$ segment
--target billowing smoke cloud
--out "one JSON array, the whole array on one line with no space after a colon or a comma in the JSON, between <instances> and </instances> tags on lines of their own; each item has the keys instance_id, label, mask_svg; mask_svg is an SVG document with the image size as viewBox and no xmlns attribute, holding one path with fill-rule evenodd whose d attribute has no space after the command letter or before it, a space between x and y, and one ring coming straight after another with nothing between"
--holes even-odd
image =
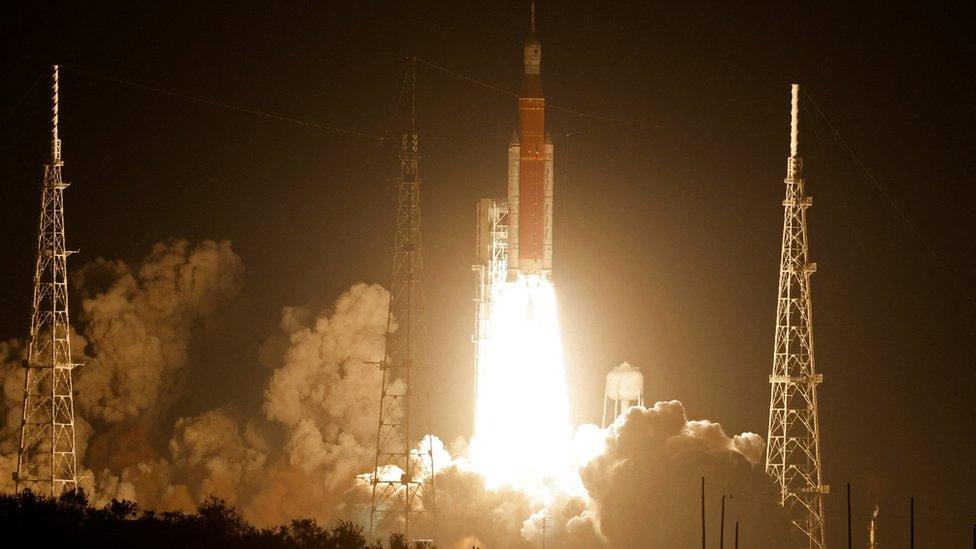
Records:
<instances>
[{"instance_id":1,"label":"billowing smoke cloud","mask_svg":"<svg viewBox=\"0 0 976 549\"><path fill-rule=\"evenodd\" d=\"M147 458L119 470L105 469L99 477L98 491L103 502L112 497L131 499L151 508L190 510L213 494L241 508L246 518L262 526L283 523L300 516L330 521L343 514L347 492L357 484L356 475L369 471L375 444L375 419L378 402L379 370L370 363L382 359L389 297L388 291L377 285L357 284L338 298L332 310L316 312L306 308L286 307L281 314L280 333L270 338L262 348L262 355L273 369L264 395L263 416L245 419L241 413L226 407L177 421L166 458Z\"/></svg>"},{"instance_id":2,"label":"billowing smoke cloud","mask_svg":"<svg viewBox=\"0 0 976 549\"><path fill-rule=\"evenodd\" d=\"M11 473L17 469L16 457L19 441L19 432L22 413L21 405L23 397L25 373L21 365L22 350L19 340L0 341L0 374L2 381L2 401L0 401L0 409L3 413L0 426L0 489L5 491L12 488Z\"/></svg>"},{"instance_id":3,"label":"billowing smoke cloud","mask_svg":"<svg viewBox=\"0 0 976 549\"><path fill-rule=\"evenodd\" d=\"M117 423L157 412L159 404L169 401L182 378L193 328L199 320L212 314L219 303L237 294L241 286L243 262L232 250L229 242L205 241L191 248L187 240L178 240L165 244L157 244L137 268L118 261L95 260L76 274L74 282L84 293L80 317L92 356L79 374L76 384L78 410L90 421Z\"/></svg>"},{"instance_id":4,"label":"billowing smoke cloud","mask_svg":"<svg viewBox=\"0 0 976 549\"><path fill-rule=\"evenodd\" d=\"M762 470L761 462L764 443L758 435L749 432L729 438L719 424L705 420L689 421L680 401L657 402L651 409L632 408L608 429L606 451L584 467L579 474L592 500L586 513L570 522L570 530L579 531L593 528L613 547L648 547L649 539L658 547L677 547L686 545L699 536L700 477L706 477L707 497L707 521L711 521L710 544L718 540L717 509L722 493L734 495L729 502L727 528L738 519L745 525L743 543L751 547L791 547L788 522L775 503L775 489Z\"/></svg>"},{"instance_id":5,"label":"billowing smoke cloud","mask_svg":"<svg viewBox=\"0 0 976 549\"><path fill-rule=\"evenodd\" d=\"M383 358L389 295L380 285L357 284L338 299L333 315L320 314L306 326L298 320L310 316L304 311L286 308L282 316L281 329L289 337L290 345L284 355L284 364L273 372L265 394L264 413L269 420L280 422L290 429L289 453L294 461L307 468L314 468L329 462L340 463L360 452L358 448L375 437L375 418L380 374L374 363ZM326 452L304 447L309 443L315 445L325 443Z\"/></svg>"},{"instance_id":6,"label":"billowing smoke cloud","mask_svg":"<svg viewBox=\"0 0 976 549\"><path fill-rule=\"evenodd\" d=\"M704 420L688 420L680 401L658 402L649 409L634 407L604 431L584 426L576 437L601 436L604 447L577 471L586 491L582 497L553 485L543 492L486 489L480 476L466 468L462 458L438 473L437 486L440 533L446 541L470 545L473 538L484 547L536 547L541 541L544 523L547 541L555 547L671 548L697 545L700 534L700 477L706 476L709 544L717 543L720 494L734 494L728 502L726 536L730 536L736 519L743 525L741 539L746 546L776 548L801 546L792 540L786 515L776 504L775 489L763 472L760 463L764 446L762 438L752 432L729 437L719 424Z\"/></svg>"},{"instance_id":7,"label":"billowing smoke cloud","mask_svg":"<svg viewBox=\"0 0 976 549\"><path fill-rule=\"evenodd\" d=\"M282 310L279 330L262 345L259 360L270 368L261 409L248 413L229 404L164 426L159 423L192 362L189 351L194 329L241 289L243 265L228 243L176 241L157 245L138 266L100 259L75 274L74 283L83 295L77 321L82 333L73 335L74 349L84 366L77 375L78 440L83 465L96 470L84 483L99 504L120 497L157 510L191 510L212 494L242 509L245 517L261 526L286 522L302 515L328 523L339 517L368 522L368 490L355 477L372 469L380 372L372 363L383 357L389 293L378 285L357 284L341 295L331 308L287 307ZM548 542L557 547L679 547L695 544L699 534L699 477L706 476L710 543L717 541L718 501L722 492L735 494L728 511L729 525L741 521L743 543L750 547L791 547L786 518L775 502L775 489L761 470L763 439L752 433L728 436L719 424L704 420L688 420L681 402L673 401L630 410L605 431L586 425L578 431L572 482L553 482L534 489L490 488L467 460L464 441L455 444L449 457L438 449L436 538L443 547L538 547L544 528ZM0 342L3 395L0 407L0 489L6 489L15 464L23 389L22 348L17 341ZM170 433L167 443L157 446L151 433ZM83 451L93 429L88 456Z\"/></svg>"},{"instance_id":8,"label":"billowing smoke cloud","mask_svg":"<svg viewBox=\"0 0 976 549\"><path fill-rule=\"evenodd\" d=\"M221 498L232 504L239 504L260 481L269 451L269 445L259 429L242 421L239 412L231 408L220 408L189 418L182 418L177 421L168 445L169 459L149 459L124 468L117 476L107 468L99 475L96 493L97 504L112 498L127 499L138 502L146 508L191 511L210 494Z\"/></svg>"},{"instance_id":9,"label":"billowing smoke cloud","mask_svg":"<svg viewBox=\"0 0 976 549\"><path fill-rule=\"evenodd\" d=\"M307 309L286 308L282 313L281 329L289 342L280 365L272 374L266 391L263 409L267 419L282 426L285 432L284 454L270 485L266 486L247 510L252 517L263 522L284 521L300 515L322 517L324 513L339 512L344 493L354 486L356 475L368 471L373 460L381 373L373 363L383 358L388 311L389 293L380 286L359 283L353 286L336 301L333 312L323 311L314 315ZM286 490L288 484L305 482L299 491Z\"/></svg>"},{"instance_id":10,"label":"billowing smoke cloud","mask_svg":"<svg viewBox=\"0 0 976 549\"><path fill-rule=\"evenodd\" d=\"M19 447L24 388L26 373L23 364L27 351L20 340L12 339L0 342L0 372L2 391L0 402L0 465L0 491L5 492L12 491L14 486L11 474L17 470L17 455ZM76 455L81 461L86 453L88 440L92 431L90 424L82 418L77 417L75 425L76 435ZM71 328L69 335L72 346L72 358L77 364L84 361L85 338ZM90 477L91 472L79 467L79 474L86 478Z\"/></svg>"},{"instance_id":11,"label":"billowing smoke cloud","mask_svg":"<svg viewBox=\"0 0 976 549\"><path fill-rule=\"evenodd\" d=\"M205 241L191 247L185 239L155 245L147 257L136 267L120 261L97 260L72 273L72 284L82 295L80 307L75 306L74 327L83 326L82 334L71 331L73 360L84 365L75 371L76 453L82 485L91 490L93 475L83 467L90 462L99 469L113 465L124 466L156 454L147 437L164 405L173 398L188 361L188 350L194 325L214 312L219 303L235 295L241 286L242 263L228 242ZM24 372L20 364L25 351L17 340L0 343L0 364L3 370L3 423L0 432L0 490L13 488L7 470L15 468L23 394ZM85 455L93 432L97 435L92 442L95 456Z\"/></svg>"}]
</instances>

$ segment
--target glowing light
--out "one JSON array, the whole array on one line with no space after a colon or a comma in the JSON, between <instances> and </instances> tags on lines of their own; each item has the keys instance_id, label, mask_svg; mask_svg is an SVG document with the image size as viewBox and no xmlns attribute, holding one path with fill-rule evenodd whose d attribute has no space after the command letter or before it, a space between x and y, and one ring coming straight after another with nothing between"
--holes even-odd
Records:
<instances>
[{"instance_id":1,"label":"glowing light","mask_svg":"<svg viewBox=\"0 0 976 549\"><path fill-rule=\"evenodd\" d=\"M559 328L555 292L552 283L539 276L530 276L500 285L493 297L489 337L482 347L479 355L475 435L471 443L471 463L484 476L489 486L509 485L526 488L534 484L565 481L569 476L572 450L572 429L570 425L562 345Z\"/></svg>"}]
</instances>

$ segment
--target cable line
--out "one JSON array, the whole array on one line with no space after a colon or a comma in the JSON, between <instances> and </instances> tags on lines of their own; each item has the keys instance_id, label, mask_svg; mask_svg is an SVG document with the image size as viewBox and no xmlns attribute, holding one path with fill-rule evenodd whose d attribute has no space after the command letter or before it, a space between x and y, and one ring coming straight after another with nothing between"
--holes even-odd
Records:
<instances>
[{"instance_id":1,"label":"cable line","mask_svg":"<svg viewBox=\"0 0 976 549\"><path fill-rule=\"evenodd\" d=\"M360 131L347 129L276 114L263 112L257 110L206 99L184 93L179 91L159 88L135 82L74 67L62 66L73 71L123 85L146 90L202 104L275 120L332 132L380 141L385 140L383 136Z\"/></svg>"},{"instance_id":2,"label":"cable line","mask_svg":"<svg viewBox=\"0 0 976 549\"><path fill-rule=\"evenodd\" d=\"M901 209L843 137L809 94L804 91L806 97L837 139L843 146L855 162L886 200L890 206L923 245L932 257L970 304L976 305L976 303L966 287L956 276L945 261L938 254L921 232Z\"/></svg>"},{"instance_id":3,"label":"cable line","mask_svg":"<svg viewBox=\"0 0 976 549\"><path fill-rule=\"evenodd\" d=\"M432 62L423 58L414 57L415 60L428 66L444 73L469 82L512 97L518 98L519 94L510 90L479 80ZM572 114L582 118L591 118L610 122L621 123L626 122L619 119L596 114L583 112L555 105L547 102L547 107L553 110Z\"/></svg>"}]
</instances>

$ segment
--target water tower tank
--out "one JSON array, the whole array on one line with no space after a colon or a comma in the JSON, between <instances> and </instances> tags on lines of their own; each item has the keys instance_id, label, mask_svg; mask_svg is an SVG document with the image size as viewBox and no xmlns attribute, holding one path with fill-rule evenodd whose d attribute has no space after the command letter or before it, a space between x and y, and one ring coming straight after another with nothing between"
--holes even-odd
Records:
<instances>
[{"instance_id":1,"label":"water tower tank","mask_svg":"<svg viewBox=\"0 0 976 549\"><path fill-rule=\"evenodd\" d=\"M606 377L606 397L611 400L617 401L636 402L641 397L643 386L643 375L637 368L626 362L624 362L609 372Z\"/></svg>"},{"instance_id":2,"label":"water tower tank","mask_svg":"<svg viewBox=\"0 0 976 549\"><path fill-rule=\"evenodd\" d=\"M603 426L605 427L620 415L632 406L643 406L643 375L637 368L628 363L624 362L610 371L606 377L606 381Z\"/></svg>"}]
</instances>

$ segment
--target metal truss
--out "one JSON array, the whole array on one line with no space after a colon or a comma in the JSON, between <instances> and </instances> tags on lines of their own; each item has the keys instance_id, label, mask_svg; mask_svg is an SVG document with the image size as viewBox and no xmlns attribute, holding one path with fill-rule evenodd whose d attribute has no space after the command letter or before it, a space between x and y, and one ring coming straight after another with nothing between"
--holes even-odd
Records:
<instances>
[{"instance_id":1,"label":"metal truss","mask_svg":"<svg viewBox=\"0 0 976 549\"><path fill-rule=\"evenodd\" d=\"M53 66L52 149L51 163L45 165L42 192L28 353L24 366L26 370L18 465L13 477L17 491L28 489L38 494L54 497L77 488L72 373L76 366L71 359L67 272L66 261L71 252L65 249L65 230L63 192L69 185L62 180L61 144L58 135L58 66Z\"/></svg>"},{"instance_id":2,"label":"metal truss","mask_svg":"<svg viewBox=\"0 0 976 549\"><path fill-rule=\"evenodd\" d=\"M371 533L377 529L387 516L395 515L398 522L392 524L392 529L401 529L409 542L410 538L411 518L421 513L433 514L434 486L433 446L414 448L411 402L414 391L412 371L427 365L424 344L424 299L422 279L423 263L421 232L419 152L418 136L411 117L411 129L401 139L400 174L396 184L397 198L393 253L394 263L385 356L380 366L383 374L374 471L370 478L372 488L370 526ZM411 66L409 76L412 92L415 81L415 67Z\"/></svg>"},{"instance_id":3,"label":"metal truss","mask_svg":"<svg viewBox=\"0 0 976 549\"><path fill-rule=\"evenodd\" d=\"M772 374L770 375L771 391L766 458L766 470L778 483L780 490L780 503L790 511L794 518L793 525L807 537L810 549L822 549L826 546L823 504L823 497L830 489L822 483L817 387L824 377L816 372L813 339L813 325L810 277L816 270L816 264L809 261L806 212L813 200L805 194L801 159L798 155L798 85L792 85L791 132L791 155L788 159L784 205L784 219Z\"/></svg>"}]
</instances>

